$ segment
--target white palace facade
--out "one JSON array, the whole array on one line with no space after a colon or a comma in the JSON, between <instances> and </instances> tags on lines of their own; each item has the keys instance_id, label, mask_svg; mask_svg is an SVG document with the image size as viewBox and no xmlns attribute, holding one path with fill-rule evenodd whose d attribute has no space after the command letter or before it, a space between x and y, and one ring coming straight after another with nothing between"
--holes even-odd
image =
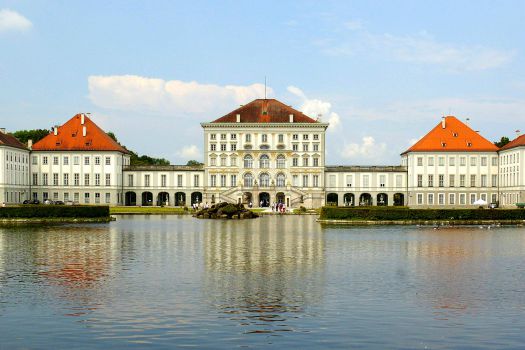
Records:
<instances>
[{"instance_id":1,"label":"white palace facade","mask_svg":"<svg viewBox=\"0 0 525 350\"><path fill-rule=\"evenodd\" d=\"M82 204L189 206L194 203L214 203L222 201L267 206L279 201L292 208L301 207L314 208L326 205L352 206L369 205L424 207L469 207L478 199L508 207L525 201L525 135L518 137L500 149L454 116L444 117L430 132L402 154L400 166L330 166L325 164L325 147L327 123L316 120L274 99L257 99L213 121L200 124L204 132L204 161L202 166L131 166L129 152L110 137L92 121L88 114L78 114L61 126L53 127L49 135L34 144L24 145L0 128L0 203L15 204L34 199L71 201Z\"/></svg>"}]
</instances>

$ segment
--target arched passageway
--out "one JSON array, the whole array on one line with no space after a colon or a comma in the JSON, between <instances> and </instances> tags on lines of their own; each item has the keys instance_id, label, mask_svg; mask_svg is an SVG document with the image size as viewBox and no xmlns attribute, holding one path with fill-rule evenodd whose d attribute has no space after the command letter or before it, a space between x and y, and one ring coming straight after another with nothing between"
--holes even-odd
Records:
<instances>
[{"instance_id":1,"label":"arched passageway","mask_svg":"<svg viewBox=\"0 0 525 350\"><path fill-rule=\"evenodd\" d=\"M191 204L200 203L202 202L202 193L200 192L193 192L191 195Z\"/></svg>"},{"instance_id":2,"label":"arched passageway","mask_svg":"<svg viewBox=\"0 0 525 350\"><path fill-rule=\"evenodd\" d=\"M355 204L355 195L352 193L346 193L343 198L344 200L344 205L347 206L354 206Z\"/></svg>"},{"instance_id":3,"label":"arched passageway","mask_svg":"<svg viewBox=\"0 0 525 350\"><path fill-rule=\"evenodd\" d=\"M137 197L135 192L132 192L130 191L125 193L125 206L136 206L137 204Z\"/></svg>"},{"instance_id":4,"label":"arched passageway","mask_svg":"<svg viewBox=\"0 0 525 350\"><path fill-rule=\"evenodd\" d=\"M378 206L387 206L388 204L388 195L384 193L379 193L377 196L376 202Z\"/></svg>"},{"instance_id":5,"label":"arched passageway","mask_svg":"<svg viewBox=\"0 0 525 350\"><path fill-rule=\"evenodd\" d=\"M327 205L330 206L337 206L338 204L338 194L336 193L328 193L327 196Z\"/></svg>"},{"instance_id":6,"label":"arched passageway","mask_svg":"<svg viewBox=\"0 0 525 350\"><path fill-rule=\"evenodd\" d=\"M262 207L269 207L270 205L270 194L266 192L261 192L259 195L259 206Z\"/></svg>"},{"instance_id":7,"label":"arched passageway","mask_svg":"<svg viewBox=\"0 0 525 350\"><path fill-rule=\"evenodd\" d=\"M276 203L285 203L285 194L282 192L278 192L276 196Z\"/></svg>"},{"instance_id":8,"label":"arched passageway","mask_svg":"<svg viewBox=\"0 0 525 350\"><path fill-rule=\"evenodd\" d=\"M395 193L393 197L394 202L394 206L404 206L404 194L400 193Z\"/></svg>"},{"instance_id":9,"label":"arched passageway","mask_svg":"<svg viewBox=\"0 0 525 350\"><path fill-rule=\"evenodd\" d=\"M178 192L176 193L175 194L175 206L185 206L186 204L186 194L183 192ZM194 204L193 200L192 203L193 204Z\"/></svg>"},{"instance_id":10,"label":"arched passageway","mask_svg":"<svg viewBox=\"0 0 525 350\"><path fill-rule=\"evenodd\" d=\"M157 197L157 205L160 206L165 206L169 205L169 193L165 192L160 192Z\"/></svg>"},{"instance_id":11,"label":"arched passageway","mask_svg":"<svg viewBox=\"0 0 525 350\"><path fill-rule=\"evenodd\" d=\"M362 206L371 206L373 205L372 196L368 193L364 193L360 195L359 201L359 205Z\"/></svg>"},{"instance_id":12,"label":"arched passageway","mask_svg":"<svg viewBox=\"0 0 525 350\"><path fill-rule=\"evenodd\" d=\"M252 193L250 192L244 192L243 195L242 199L242 203L248 205L251 203L253 204L252 199L253 201Z\"/></svg>"},{"instance_id":13,"label":"arched passageway","mask_svg":"<svg viewBox=\"0 0 525 350\"><path fill-rule=\"evenodd\" d=\"M153 205L153 194L150 192L143 192L142 195L142 206L149 206Z\"/></svg>"}]
</instances>

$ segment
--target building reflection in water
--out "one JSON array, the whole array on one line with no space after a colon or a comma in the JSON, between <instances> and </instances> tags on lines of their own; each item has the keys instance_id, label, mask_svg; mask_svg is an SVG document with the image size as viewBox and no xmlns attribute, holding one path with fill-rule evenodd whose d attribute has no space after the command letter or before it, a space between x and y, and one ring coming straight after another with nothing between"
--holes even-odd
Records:
<instances>
[{"instance_id":1,"label":"building reflection in water","mask_svg":"<svg viewBox=\"0 0 525 350\"><path fill-rule=\"evenodd\" d=\"M233 221L219 222L208 221L204 238L204 248L205 274L204 289L207 299L228 317L243 326L246 333L264 333L292 330L289 320L308 312L308 306L320 302L323 285L325 264L324 251L324 237L313 217L297 217L296 221L278 217L264 217L260 219L240 222Z\"/></svg>"},{"instance_id":2,"label":"building reflection in water","mask_svg":"<svg viewBox=\"0 0 525 350\"><path fill-rule=\"evenodd\" d=\"M495 266L493 258L502 254L512 256L512 250L518 249L517 254L521 256L523 252L523 247L509 246L516 241L512 236L510 240L503 239L497 229L491 229L475 227L451 227L438 229L428 228L422 228L414 232L416 239L407 239L406 244L406 250L410 271L410 280L417 294L416 301L425 303L433 308L435 317L439 319L447 319L462 314L473 313L479 305L484 304L493 297L493 290L484 284L488 283L493 285L494 281L487 281L486 276L494 278L501 266Z\"/></svg>"}]
</instances>

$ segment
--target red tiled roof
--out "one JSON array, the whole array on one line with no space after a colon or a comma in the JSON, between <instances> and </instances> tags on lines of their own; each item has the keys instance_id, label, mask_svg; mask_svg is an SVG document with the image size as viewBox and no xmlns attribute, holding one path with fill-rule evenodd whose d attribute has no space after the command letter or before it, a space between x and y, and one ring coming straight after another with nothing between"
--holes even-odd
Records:
<instances>
[{"instance_id":1,"label":"red tiled roof","mask_svg":"<svg viewBox=\"0 0 525 350\"><path fill-rule=\"evenodd\" d=\"M520 135L515 139L511 141L507 144L504 146L499 149L501 150L505 150L521 146L525 146L525 135Z\"/></svg>"},{"instance_id":2,"label":"red tiled roof","mask_svg":"<svg viewBox=\"0 0 525 350\"><path fill-rule=\"evenodd\" d=\"M42 139L33 145L32 149L38 151L116 151L124 153L130 153L110 137L101 129L86 115L84 115L84 125L81 124L81 114L77 114L63 125L58 127L57 135L52 132ZM86 127L86 136L83 136L83 128Z\"/></svg>"},{"instance_id":3,"label":"red tiled roof","mask_svg":"<svg viewBox=\"0 0 525 350\"><path fill-rule=\"evenodd\" d=\"M4 133L0 131L0 145L2 145L15 148L23 149L27 149L27 147L21 142L13 136L9 134Z\"/></svg>"},{"instance_id":4,"label":"red tiled roof","mask_svg":"<svg viewBox=\"0 0 525 350\"><path fill-rule=\"evenodd\" d=\"M244 105L237 109L212 122L213 123L237 123L237 114L240 114L240 123L289 123L291 113L293 116L293 123L317 123L317 121L275 99L257 99L245 105Z\"/></svg>"},{"instance_id":5,"label":"red tiled roof","mask_svg":"<svg viewBox=\"0 0 525 350\"><path fill-rule=\"evenodd\" d=\"M411 147L403 153L414 152L443 151L447 152L456 151L472 151L476 152L483 151L498 151L498 147L452 115L447 117L422 138Z\"/></svg>"}]
</instances>

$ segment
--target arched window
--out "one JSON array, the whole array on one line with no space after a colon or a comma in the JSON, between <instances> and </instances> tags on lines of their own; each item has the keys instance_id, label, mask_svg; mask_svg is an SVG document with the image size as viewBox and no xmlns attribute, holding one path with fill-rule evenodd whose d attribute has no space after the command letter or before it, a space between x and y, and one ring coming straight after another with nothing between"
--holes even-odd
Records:
<instances>
[{"instance_id":1,"label":"arched window","mask_svg":"<svg viewBox=\"0 0 525 350\"><path fill-rule=\"evenodd\" d=\"M244 158L244 168L253 168L253 159L251 155L246 155Z\"/></svg>"},{"instance_id":2,"label":"arched window","mask_svg":"<svg viewBox=\"0 0 525 350\"><path fill-rule=\"evenodd\" d=\"M264 154L260 156L260 168L269 168L269 156L265 154Z\"/></svg>"},{"instance_id":3,"label":"arched window","mask_svg":"<svg viewBox=\"0 0 525 350\"><path fill-rule=\"evenodd\" d=\"M251 173L248 173L244 175L244 186L247 187L252 187L253 185L253 177Z\"/></svg>"},{"instance_id":4,"label":"arched window","mask_svg":"<svg viewBox=\"0 0 525 350\"><path fill-rule=\"evenodd\" d=\"M277 168L281 168L281 169L286 167L286 160L284 155L279 155L277 158Z\"/></svg>"},{"instance_id":5,"label":"arched window","mask_svg":"<svg viewBox=\"0 0 525 350\"><path fill-rule=\"evenodd\" d=\"M277 174L276 179L277 181L276 180L277 187L285 187L285 175L281 173L279 173L280 174Z\"/></svg>"},{"instance_id":6,"label":"arched window","mask_svg":"<svg viewBox=\"0 0 525 350\"><path fill-rule=\"evenodd\" d=\"M262 187L268 187L270 184L270 178L269 174L265 173L261 173L259 177L259 185Z\"/></svg>"},{"instance_id":7,"label":"arched window","mask_svg":"<svg viewBox=\"0 0 525 350\"><path fill-rule=\"evenodd\" d=\"M234 156L233 155L230 159L230 165L233 166L237 166L237 158Z\"/></svg>"}]
</instances>

